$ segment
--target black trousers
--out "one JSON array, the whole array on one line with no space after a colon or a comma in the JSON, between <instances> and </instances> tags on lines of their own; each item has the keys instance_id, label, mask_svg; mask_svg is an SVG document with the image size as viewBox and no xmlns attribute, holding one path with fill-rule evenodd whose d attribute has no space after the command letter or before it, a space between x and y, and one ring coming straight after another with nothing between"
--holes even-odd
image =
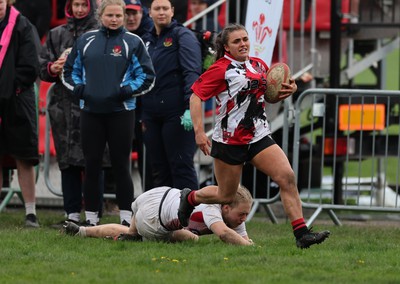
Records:
<instances>
[{"instance_id":1,"label":"black trousers","mask_svg":"<svg viewBox=\"0 0 400 284\"><path fill-rule=\"evenodd\" d=\"M150 157L152 171L153 171L153 187L164 186L169 186L181 189L185 188L198 189L198 181L193 159L197 147L195 142L194 131L186 131L181 124L180 116L176 114L160 114L152 116L146 115L143 116L144 130L143 136L147 151Z\"/></svg>"},{"instance_id":2,"label":"black trousers","mask_svg":"<svg viewBox=\"0 0 400 284\"><path fill-rule=\"evenodd\" d=\"M133 184L131 176L131 158L132 142L134 137L135 111L123 111L109 114L102 114L82 112L80 121L81 125L81 131L82 147L85 159L84 197L86 210L95 212L100 210L99 202L101 193L100 176L102 172L103 153L107 142L109 148L111 163L116 185L116 196L118 205L120 210L131 210L131 204L134 198L133 191Z\"/></svg>"}]
</instances>

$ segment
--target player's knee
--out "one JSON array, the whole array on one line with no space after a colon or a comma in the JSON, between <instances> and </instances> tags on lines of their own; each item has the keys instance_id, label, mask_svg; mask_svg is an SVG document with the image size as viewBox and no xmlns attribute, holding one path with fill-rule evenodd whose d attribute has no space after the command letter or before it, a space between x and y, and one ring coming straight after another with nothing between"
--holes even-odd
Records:
<instances>
[{"instance_id":1,"label":"player's knee","mask_svg":"<svg viewBox=\"0 0 400 284\"><path fill-rule=\"evenodd\" d=\"M296 179L294 173L292 169L290 169L280 172L278 176L273 178L274 181L278 184L280 188L284 190L288 188L291 188L296 186Z\"/></svg>"}]
</instances>

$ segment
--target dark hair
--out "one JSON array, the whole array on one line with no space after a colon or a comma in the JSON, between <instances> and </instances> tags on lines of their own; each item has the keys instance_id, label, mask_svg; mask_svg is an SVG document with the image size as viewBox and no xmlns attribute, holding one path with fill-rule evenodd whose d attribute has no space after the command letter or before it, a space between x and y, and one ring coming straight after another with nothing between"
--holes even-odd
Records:
<instances>
[{"instance_id":1,"label":"dark hair","mask_svg":"<svg viewBox=\"0 0 400 284\"><path fill-rule=\"evenodd\" d=\"M224 46L228 44L229 36L232 32L239 30L243 30L247 32L246 28L242 25L241 24L231 23L222 30L217 36L215 40L215 49L216 53L215 54L216 60L223 57L225 53L225 49Z\"/></svg>"},{"instance_id":2,"label":"dark hair","mask_svg":"<svg viewBox=\"0 0 400 284\"><path fill-rule=\"evenodd\" d=\"M173 2L171 0L167 0L170 2L171 6L171 8L174 8ZM152 0L150 4L150 9L151 7L151 6L155 0Z\"/></svg>"}]
</instances>

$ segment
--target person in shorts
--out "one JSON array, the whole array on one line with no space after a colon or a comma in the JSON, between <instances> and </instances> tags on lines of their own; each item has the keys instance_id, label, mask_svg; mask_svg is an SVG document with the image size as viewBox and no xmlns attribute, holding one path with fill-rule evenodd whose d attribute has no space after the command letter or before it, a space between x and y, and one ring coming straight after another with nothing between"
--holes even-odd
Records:
<instances>
[{"instance_id":1,"label":"person in shorts","mask_svg":"<svg viewBox=\"0 0 400 284\"><path fill-rule=\"evenodd\" d=\"M201 203L212 204L219 203L223 204L231 202L235 195L235 190L239 184L244 164L248 162L267 175L279 185L282 203L292 225L297 247L304 248L323 242L329 235L330 231L312 232L306 225L303 217L302 206L297 187L295 175L285 154L272 138L265 109L266 103L264 96L267 87L266 74L269 68L262 59L255 57L250 57L250 43L248 34L244 26L237 24L231 24L226 27L218 35L215 42L216 60L214 64L198 78L192 87L193 94L190 99L190 109L197 145L205 155L211 155L214 159L215 174L218 188L203 188L196 191L182 190L181 199L178 215L181 224L185 225L195 207ZM205 101L215 96L219 109L212 137L212 144L204 130L202 110L202 101ZM283 100L293 94L297 89L294 79L290 79L288 83L282 83L282 88L279 92L279 99Z\"/></svg>"},{"instance_id":2,"label":"person in shorts","mask_svg":"<svg viewBox=\"0 0 400 284\"><path fill-rule=\"evenodd\" d=\"M179 203L180 190L175 188L167 187L158 187L145 192L138 197L132 204L133 215L130 228L117 224L107 224L94 227L79 227L75 224L71 222L67 222L64 226L64 230L67 234L85 237L107 237L119 240L135 240L154 241L177 242L189 240L197 241L200 235L215 234L224 242L237 245L253 245L252 240L248 237L245 225L245 221L251 209L252 199L251 195L247 189L240 185L236 192L234 200L231 203L223 205L217 204L209 205L203 204L195 208L190 218L189 225L183 228L179 222L177 214Z\"/></svg>"},{"instance_id":3,"label":"person in shorts","mask_svg":"<svg viewBox=\"0 0 400 284\"><path fill-rule=\"evenodd\" d=\"M36 215L35 183L36 179L34 166L39 163L38 144L36 98L34 88L34 83L38 75L39 62L36 47L37 35L32 25L18 10L13 7L14 0L0 0L0 116L0 191L3 184L3 167L12 169L16 167L18 172L18 180L23 196L26 214L25 223L26 227L39 227Z\"/></svg>"}]
</instances>

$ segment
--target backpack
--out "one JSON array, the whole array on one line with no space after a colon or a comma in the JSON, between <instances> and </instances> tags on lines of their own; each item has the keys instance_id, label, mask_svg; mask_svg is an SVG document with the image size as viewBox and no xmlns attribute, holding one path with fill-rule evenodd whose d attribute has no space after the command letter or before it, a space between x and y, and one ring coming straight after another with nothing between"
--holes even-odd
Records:
<instances>
[{"instance_id":1,"label":"backpack","mask_svg":"<svg viewBox=\"0 0 400 284\"><path fill-rule=\"evenodd\" d=\"M201 31L190 29L192 31L199 42L201 46L202 58L203 68L203 72L207 70L215 61L215 53L214 44L217 33L216 31L200 30Z\"/></svg>"},{"instance_id":2,"label":"backpack","mask_svg":"<svg viewBox=\"0 0 400 284\"><path fill-rule=\"evenodd\" d=\"M200 30L200 31L192 29L188 29L191 30L200 44L202 55L202 72L206 71L215 61L215 55L214 44L217 33L217 32L205 30ZM175 36L178 34L180 29L175 29L177 34ZM181 24L179 24L177 25L183 28L185 27Z\"/></svg>"}]
</instances>

